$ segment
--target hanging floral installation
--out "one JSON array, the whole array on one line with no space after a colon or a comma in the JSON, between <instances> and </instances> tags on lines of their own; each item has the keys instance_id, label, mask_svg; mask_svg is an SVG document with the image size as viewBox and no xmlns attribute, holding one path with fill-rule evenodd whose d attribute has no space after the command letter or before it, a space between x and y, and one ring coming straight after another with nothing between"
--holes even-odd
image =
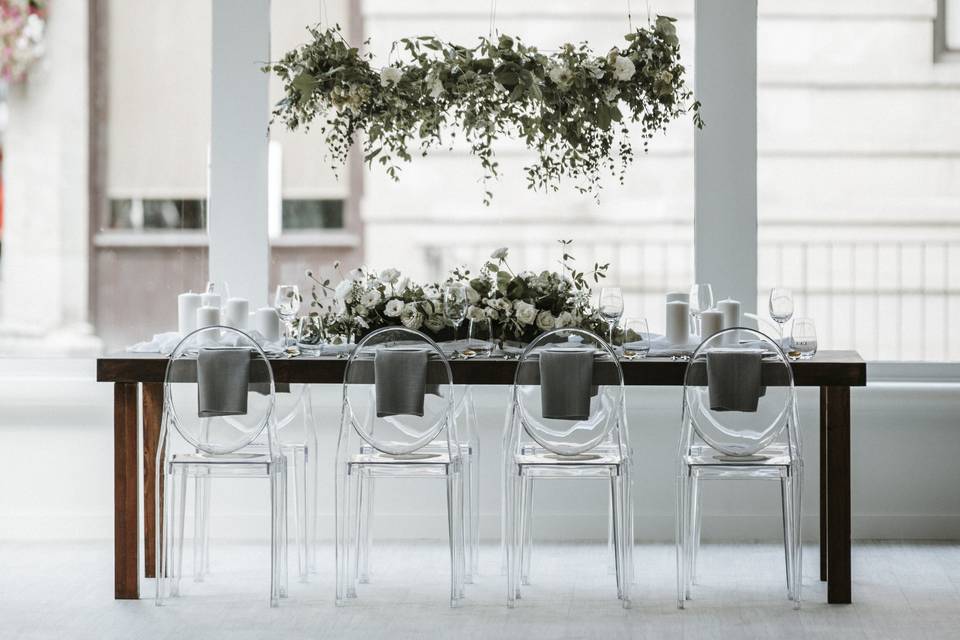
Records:
<instances>
[{"instance_id":1,"label":"hanging floral installation","mask_svg":"<svg viewBox=\"0 0 960 640\"><path fill-rule=\"evenodd\" d=\"M45 53L44 40L47 16L47 3L43 0L0 0L0 80L9 83L17 83L25 80L29 68Z\"/></svg>"},{"instance_id":2,"label":"hanging floral installation","mask_svg":"<svg viewBox=\"0 0 960 640\"><path fill-rule=\"evenodd\" d=\"M645 151L651 138L673 120L690 112L697 127L702 126L698 105L686 85L674 18L659 15L653 23L625 35L626 46L612 49L605 55L594 54L586 43L563 45L550 56L514 37L484 38L472 49L427 36L399 40L391 49L398 59L379 71L372 66L372 55L348 44L339 28L307 28L313 40L264 68L281 79L284 95L273 110L273 121L279 120L290 129L321 127L336 170L344 164L359 132L367 165L381 164L392 179L399 179L400 163L451 143L461 133L482 165L485 204L493 198L488 182L499 175L493 144L500 137L521 139L536 158L524 168L529 189L556 191L562 180L571 179L579 192L597 195L605 170L624 181L626 169L634 159L630 125L637 124Z\"/></svg>"}]
</instances>

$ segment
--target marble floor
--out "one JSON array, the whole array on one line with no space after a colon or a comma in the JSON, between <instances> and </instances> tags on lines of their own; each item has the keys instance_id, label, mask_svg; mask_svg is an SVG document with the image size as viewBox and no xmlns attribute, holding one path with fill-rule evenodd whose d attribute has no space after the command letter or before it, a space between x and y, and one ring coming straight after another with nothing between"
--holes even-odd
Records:
<instances>
[{"instance_id":1,"label":"marble floor","mask_svg":"<svg viewBox=\"0 0 960 640\"><path fill-rule=\"evenodd\" d=\"M457 638L461 639L668 638L829 638L912 639L960 637L960 544L860 543L854 547L854 606L826 606L824 585L817 580L817 547L805 550L804 607L796 612L785 597L781 546L760 544L703 546L700 582L686 611L677 610L674 598L674 558L672 545L640 545L637 550L637 579L632 610L623 610L617 601L613 576L608 574L604 546L599 544L543 544L536 547L530 584L517 610L506 609L504 578L498 574L498 547L488 544L482 549L480 578L468 590L464 606L451 610L447 605L447 554L442 542L383 543L374 548L371 585L361 585L358 599L341 608L333 606L332 547L321 548L322 572L303 584L291 579L290 597L274 610L267 606L267 554L263 544L220 544L213 547L213 574L205 583L184 582L185 595L158 609L151 600L113 601L111 542L96 543L0 543L0 639L46 639L69 640L98 639L200 638L240 640L268 638L353 639Z\"/></svg>"}]
</instances>

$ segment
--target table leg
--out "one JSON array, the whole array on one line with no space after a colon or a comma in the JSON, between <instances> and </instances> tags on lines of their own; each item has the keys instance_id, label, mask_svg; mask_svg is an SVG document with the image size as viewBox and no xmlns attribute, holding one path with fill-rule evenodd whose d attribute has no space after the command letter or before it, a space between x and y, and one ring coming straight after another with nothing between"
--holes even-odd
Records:
<instances>
[{"instance_id":1,"label":"table leg","mask_svg":"<svg viewBox=\"0 0 960 640\"><path fill-rule=\"evenodd\" d=\"M156 536L161 523L156 521L156 492L160 491L162 500L162 484L156 487L156 464L163 409L163 383L143 383L142 388L143 454L143 464L144 546L144 557L145 577L150 578L155 577L156 545Z\"/></svg>"},{"instance_id":2,"label":"table leg","mask_svg":"<svg viewBox=\"0 0 960 640\"><path fill-rule=\"evenodd\" d=\"M827 443L826 460L827 500L827 560L828 604L852 603L851 590L851 510L850 475L850 387L826 387L826 439Z\"/></svg>"},{"instance_id":3,"label":"table leg","mask_svg":"<svg viewBox=\"0 0 960 640\"><path fill-rule=\"evenodd\" d=\"M139 595L139 584L138 483L138 383L115 383L114 394L114 512L115 546L114 552L115 568L115 599L137 599Z\"/></svg>"},{"instance_id":4,"label":"table leg","mask_svg":"<svg viewBox=\"0 0 960 640\"><path fill-rule=\"evenodd\" d=\"M820 531L819 540L820 580L825 582L828 578L828 550L829 528L827 507L828 503L827 470L827 387L820 387L820 435L819 458L819 519Z\"/></svg>"}]
</instances>

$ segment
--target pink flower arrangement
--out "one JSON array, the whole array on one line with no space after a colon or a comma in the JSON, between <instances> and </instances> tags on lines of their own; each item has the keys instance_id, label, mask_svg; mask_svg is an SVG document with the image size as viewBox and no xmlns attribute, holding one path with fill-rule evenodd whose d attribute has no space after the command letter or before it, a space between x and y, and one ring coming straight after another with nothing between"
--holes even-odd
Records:
<instances>
[{"instance_id":1,"label":"pink flower arrangement","mask_svg":"<svg viewBox=\"0 0 960 640\"><path fill-rule=\"evenodd\" d=\"M31 65L43 55L47 15L47 0L0 0L0 80L10 83L20 82L24 80Z\"/></svg>"}]
</instances>

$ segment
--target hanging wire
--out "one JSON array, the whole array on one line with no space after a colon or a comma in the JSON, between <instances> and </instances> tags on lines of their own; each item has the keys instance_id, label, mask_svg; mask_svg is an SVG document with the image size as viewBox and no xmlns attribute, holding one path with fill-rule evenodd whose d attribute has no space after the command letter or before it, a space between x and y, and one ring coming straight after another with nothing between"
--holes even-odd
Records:
<instances>
[{"instance_id":1,"label":"hanging wire","mask_svg":"<svg viewBox=\"0 0 960 640\"><path fill-rule=\"evenodd\" d=\"M489 25L488 34L491 39L494 35L496 23L496 18L497 0L491 0L490 10Z\"/></svg>"},{"instance_id":2,"label":"hanging wire","mask_svg":"<svg viewBox=\"0 0 960 640\"><path fill-rule=\"evenodd\" d=\"M627 0L627 12L629 31L633 33L631 3L630 0ZM649 4L648 7L649 10Z\"/></svg>"}]
</instances>

